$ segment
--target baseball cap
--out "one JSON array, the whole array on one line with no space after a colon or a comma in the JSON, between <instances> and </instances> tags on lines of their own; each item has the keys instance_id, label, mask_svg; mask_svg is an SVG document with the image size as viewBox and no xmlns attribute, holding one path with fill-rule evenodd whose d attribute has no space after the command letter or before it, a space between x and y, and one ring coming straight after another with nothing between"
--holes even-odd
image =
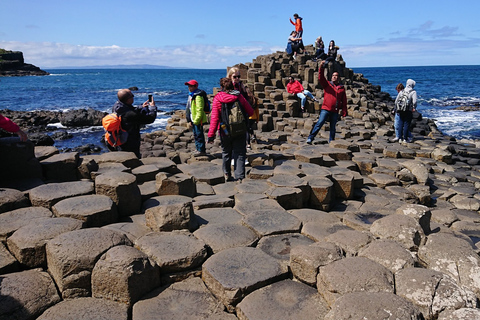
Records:
<instances>
[{"instance_id":1,"label":"baseball cap","mask_svg":"<svg viewBox=\"0 0 480 320\"><path fill-rule=\"evenodd\" d=\"M192 79L193 80L191 80L187 82L185 82L185 86L186 85L198 86L198 82L197 81Z\"/></svg>"}]
</instances>

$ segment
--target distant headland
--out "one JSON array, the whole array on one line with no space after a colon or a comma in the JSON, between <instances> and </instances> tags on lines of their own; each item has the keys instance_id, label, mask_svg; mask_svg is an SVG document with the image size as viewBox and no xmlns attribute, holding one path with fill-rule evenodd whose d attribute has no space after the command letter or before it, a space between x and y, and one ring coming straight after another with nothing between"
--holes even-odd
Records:
<instances>
[{"instance_id":1,"label":"distant headland","mask_svg":"<svg viewBox=\"0 0 480 320\"><path fill-rule=\"evenodd\" d=\"M49 73L31 64L26 64L24 61L23 53L19 51L11 51L5 50L0 48L0 76L28 76L33 75L37 76L44 75L49 75Z\"/></svg>"}]
</instances>

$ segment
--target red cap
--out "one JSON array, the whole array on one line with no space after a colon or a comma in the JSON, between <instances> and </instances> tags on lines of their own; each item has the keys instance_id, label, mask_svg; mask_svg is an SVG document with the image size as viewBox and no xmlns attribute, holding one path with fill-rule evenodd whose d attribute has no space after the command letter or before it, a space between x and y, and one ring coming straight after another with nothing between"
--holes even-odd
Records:
<instances>
[{"instance_id":1,"label":"red cap","mask_svg":"<svg viewBox=\"0 0 480 320\"><path fill-rule=\"evenodd\" d=\"M195 80L189 80L191 81L185 82L185 86L186 85L198 86L198 82Z\"/></svg>"}]
</instances>

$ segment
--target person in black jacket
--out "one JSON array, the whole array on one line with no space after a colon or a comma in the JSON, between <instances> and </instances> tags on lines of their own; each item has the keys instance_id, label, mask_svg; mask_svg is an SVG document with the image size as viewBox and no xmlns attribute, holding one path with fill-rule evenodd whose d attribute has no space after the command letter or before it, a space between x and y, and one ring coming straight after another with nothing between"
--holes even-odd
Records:
<instances>
[{"instance_id":1,"label":"person in black jacket","mask_svg":"<svg viewBox=\"0 0 480 320\"><path fill-rule=\"evenodd\" d=\"M120 89L117 94L118 99L111 110L122 118L121 125L123 130L127 131L128 135L127 141L123 144L115 148L114 151L125 151L134 152L138 158L141 158L140 151L141 136L140 135L140 127L145 124L149 124L155 121L157 114L157 109L153 98L151 102L145 101L142 106L133 106L134 100L134 94L128 89ZM112 151L113 147L109 147Z\"/></svg>"}]
</instances>

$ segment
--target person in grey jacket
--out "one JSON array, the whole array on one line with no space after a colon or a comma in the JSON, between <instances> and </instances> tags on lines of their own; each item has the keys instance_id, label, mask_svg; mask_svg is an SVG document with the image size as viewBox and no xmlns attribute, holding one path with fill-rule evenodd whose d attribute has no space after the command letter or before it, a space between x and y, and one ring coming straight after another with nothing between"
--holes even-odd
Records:
<instances>
[{"instance_id":1,"label":"person in grey jacket","mask_svg":"<svg viewBox=\"0 0 480 320\"><path fill-rule=\"evenodd\" d=\"M406 93L408 96L409 108L405 111L398 111L400 117L398 126L399 130L400 136L399 135L400 142L411 142L414 140L411 138L410 127L413 116L413 112L416 111L417 103L417 93L414 89L416 83L413 79L408 79L406 83L405 89L400 92L397 96L395 106L397 102L402 93Z\"/></svg>"}]
</instances>

